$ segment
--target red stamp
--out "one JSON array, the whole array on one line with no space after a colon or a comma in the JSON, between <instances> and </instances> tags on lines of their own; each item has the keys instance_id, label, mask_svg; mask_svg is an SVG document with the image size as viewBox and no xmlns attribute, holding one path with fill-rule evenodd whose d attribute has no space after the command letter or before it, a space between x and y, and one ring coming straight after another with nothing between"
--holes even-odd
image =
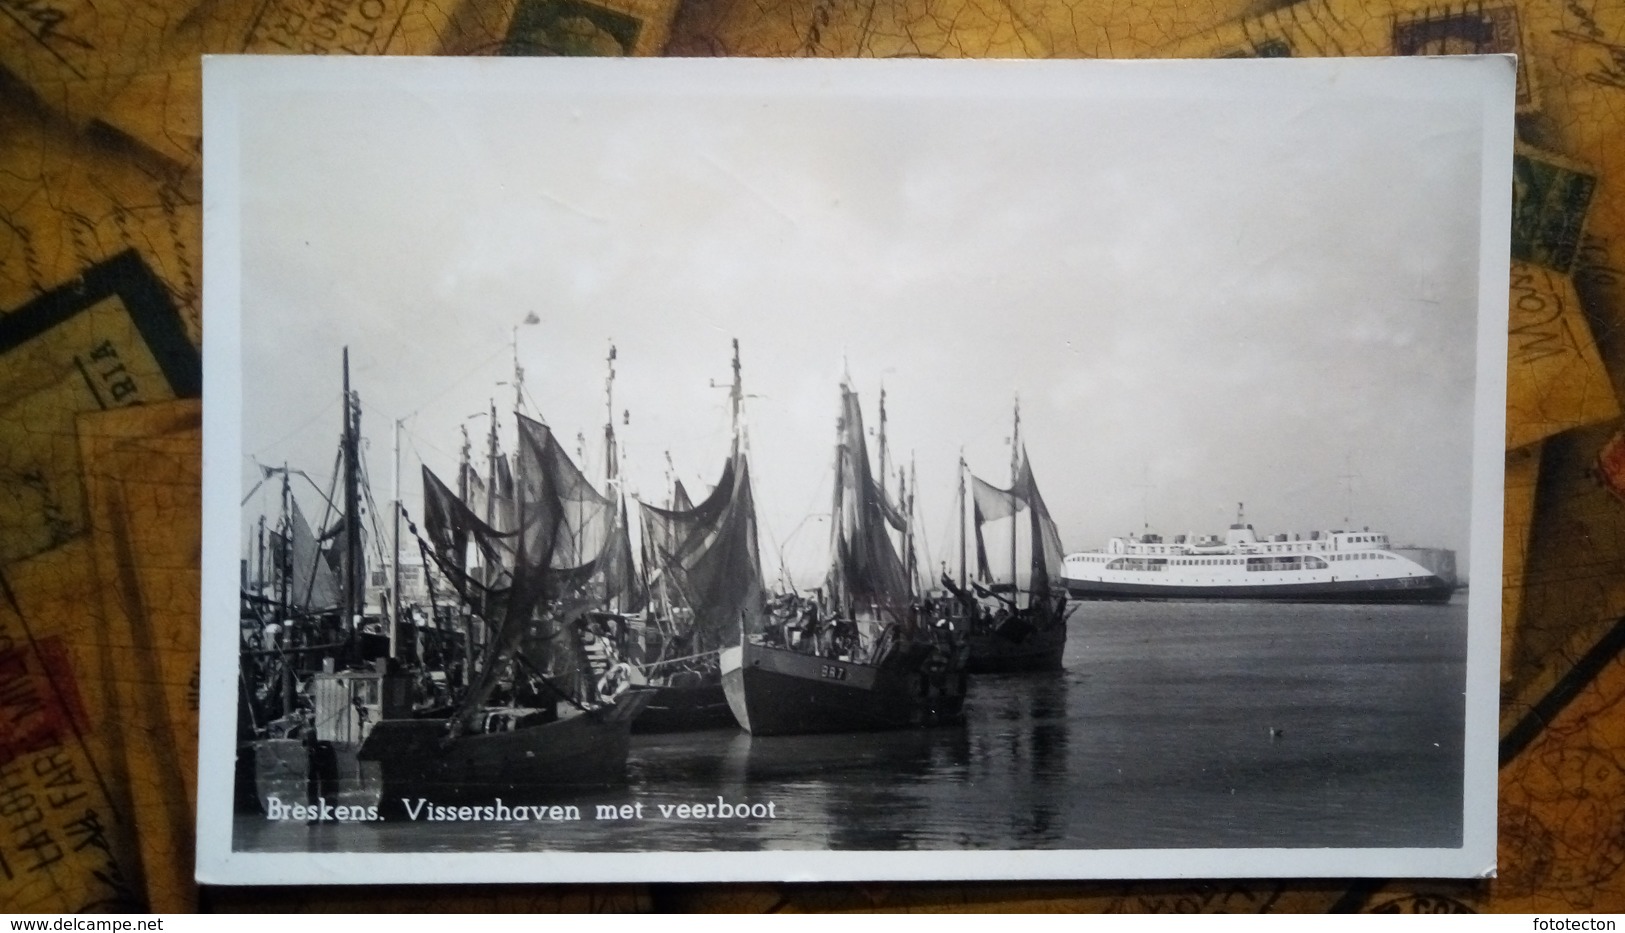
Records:
<instances>
[{"instance_id":1,"label":"red stamp","mask_svg":"<svg viewBox=\"0 0 1625 933\"><path fill-rule=\"evenodd\" d=\"M60 745L72 726L83 722L83 711L66 647L59 638L41 639L37 647L40 670L32 670L25 649L16 645L0 654L0 691L0 768L23 756Z\"/></svg>"},{"instance_id":2,"label":"red stamp","mask_svg":"<svg viewBox=\"0 0 1625 933\"><path fill-rule=\"evenodd\" d=\"M1603 447L1598 455L1597 466L1597 475L1605 487L1616 497L1625 500L1625 430L1615 434Z\"/></svg>"}]
</instances>

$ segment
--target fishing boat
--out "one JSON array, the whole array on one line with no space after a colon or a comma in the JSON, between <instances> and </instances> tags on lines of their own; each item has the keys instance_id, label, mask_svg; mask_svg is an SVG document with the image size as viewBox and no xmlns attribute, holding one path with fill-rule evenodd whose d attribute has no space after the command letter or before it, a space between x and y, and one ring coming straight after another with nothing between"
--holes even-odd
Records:
<instances>
[{"instance_id":1,"label":"fishing boat","mask_svg":"<svg viewBox=\"0 0 1625 933\"><path fill-rule=\"evenodd\" d=\"M728 458L717 484L698 506L690 502L678 484L671 509L642 504L642 537L652 599L662 607L656 617L665 623L659 632L658 649L648 654L641 668L652 691L648 706L633 728L639 732L675 731L734 726L735 719L724 690L719 663L720 652L739 644L742 629L760 630L765 607L749 463L741 427L740 408L743 396L738 340L733 341L733 379L730 394L732 440Z\"/></svg>"},{"instance_id":2,"label":"fishing boat","mask_svg":"<svg viewBox=\"0 0 1625 933\"><path fill-rule=\"evenodd\" d=\"M261 483L280 480L280 518L272 530L259 520L255 582L249 586L246 571L241 603L237 793L240 808L265 810L273 799L290 802L321 795L334 804L364 808L378 803L381 786L378 768L357 758L361 724L400 695L382 675L387 645L378 620L365 614L362 502L367 490L359 459L360 405L350 386L348 348L343 353L343 424L333 485L342 487L336 504L327 495L328 509L314 533L291 491L292 476L310 477L287 465L261 468Z\"/></svg>"},{"instance_id":3,"label":"fishing boat","mask_svg":"<svg viewBox=\"0 0 1625 933\"><path fill-rule=\"evenodd\" d=\"M1425 549L1395 549L1382 532L1335 529L1290 535L1283 533L1260 536L1245 518L1243 504L1238 504L1237 517L1222 536L1181 534L1168 541L1155 533L1111 539L1104 550L1071 554L1065 558L1066 585L1072 597L1079 600L1218 599L1342 603L1447 603L1455 587L1453 553L1435 550L1437 567L1425 566L1416 559Z\"/></svg>"},{"instance_id":4,"label":"fishing boat","mask_svg":"<svg viewBox=\"0 0 1625 933\"><path fill-rule=\"evenodd\" d=\"M970 673L989 673L1061 670L1067 637L1067 594L1057 581L1063 553L1057 529L1040 494L1020 433L1019 399L1014 410L1010 488L999 488L969 473L963 457L960 462L960 581L942 580L969 619ZM989 563L984 525L1005 518L1011 519L1009 546L1009 577L1000 583ZM977 579L966 584L963 506L967 476L970 484L977 571ZM1029 571L1023 588L1018 572L1023 516L1028 534Z\"/></svg>"},{"instance_id":5,"label":"fishing boat","mask_svg":"<svg viewBox=\"0 0 1625 933\"><path fill-rule=\"evenodd\" d=\"M754 627L746 618L740 642L721 651L720 664L725 695L739 725L753 735L859 731L940 725L962 720L968 648L948 619L931 614L919 598L887 529L902 520L871 473L858 395L843 383L832 513L832 564L825 586L812 598L790 593L774 600L773 610Z\"/></svg>"},{"instance_id":6,"label":"fishing boat","mask_svg":"<svg viewBox=\"0 0 1625 933\"><path fill-rule=\"evenodd\" d=\"M385 718L371 725L358 756L379 765L387 798L523 797L546 790L624 783L631 724L649 698L625 678L594 680L563 687L542 662L519 651L538 629L579 670L587 668L580 636L591 629L603 607L604 589L599 582L618 558L612 503L593 489L544 425L518 413L519 449L514 478L514 527L506 532L485 523L425 466L425 530L434 560L471 607L477 607L490 634L470 674L469 686L455 709L442 716ZM469 545L485 559L478 575L465 567L464 556Z\"/></svg>"}]
</instances>

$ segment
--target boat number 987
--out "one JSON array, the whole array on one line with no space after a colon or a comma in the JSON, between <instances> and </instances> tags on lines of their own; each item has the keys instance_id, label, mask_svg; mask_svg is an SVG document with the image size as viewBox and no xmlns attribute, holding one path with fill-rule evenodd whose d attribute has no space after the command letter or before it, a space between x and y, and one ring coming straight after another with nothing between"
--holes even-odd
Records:
<instances>
[{"instance_id":1,"label":"boat number 987","mask_svg":"<svg viewBox=\"0 0 1625 933\"><path fill-rule=\"evenodd\" d=\"M820 676L827 679L842 680L847 679L847 670L843 667L832 665L820 665Z\"/></svg>"}]
</instances>

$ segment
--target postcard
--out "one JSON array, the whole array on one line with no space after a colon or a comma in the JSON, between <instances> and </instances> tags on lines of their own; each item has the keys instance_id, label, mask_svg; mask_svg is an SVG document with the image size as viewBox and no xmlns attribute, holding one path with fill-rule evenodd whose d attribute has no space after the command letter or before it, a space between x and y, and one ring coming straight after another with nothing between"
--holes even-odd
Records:
<instances>
[{"instance_id":1,"label":"postcard","mask_svg":"<svg viewBox=\"0 0 1625 933\"><path fill-rule=\"evenodd\" d=\"M198 878L208 884L1491 875L1495 866L1496 729L1515 68L1510 57L1244 61L342 60L225 57L206 60L204 520Z\"/></svg>"}]
</instances>

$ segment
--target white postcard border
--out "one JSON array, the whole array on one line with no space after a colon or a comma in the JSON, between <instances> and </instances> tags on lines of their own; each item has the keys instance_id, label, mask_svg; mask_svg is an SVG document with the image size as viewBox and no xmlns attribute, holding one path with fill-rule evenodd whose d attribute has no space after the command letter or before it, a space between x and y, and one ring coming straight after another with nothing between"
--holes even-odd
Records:
<instances>
[{"instance_id":1,"label":"white postcard border","mask_svg":"<svg viewBox=\"0 0 1625 933\"><path fill-rule=\"evenodd\" d=\"M207 884L310 884L402 882L508 882L755 881L1264 877L1486 877L1494 874L1500 600L1488 584L1501 578L1506 340L1514 69L1511 57L1464 59L1336 59L1284 62L904 62L437 60L287 59L214 57L205 60L205 409L202 669L197 878ZM245 95L357 79L452 82L487 88L526 75L537 80L566 68L574 80L641 82L650 68L696 86L720 87L735 81L787 81L805 93L852 85L883 73L901 86L939 91L945 76L982 89L1040 74L1066 88L1066 81L1104 82L1123 91L1172 76L1210 75L1220 67L1238 79L1213 93L1236 93L1235 87L1267 88L1285 66L1342 94L1418 90L1476 96L1483 109L1482 221L1470 577L1475 587L1469 610L1463 845L1452 849L1218 849L927 851L894 852L796 851L613 853L262 853L231 850L237 651L235 626L224 623L236 615L242 395L238 369L241 357L240 145L237 107Z\"/></svg>"}]
</instances>

